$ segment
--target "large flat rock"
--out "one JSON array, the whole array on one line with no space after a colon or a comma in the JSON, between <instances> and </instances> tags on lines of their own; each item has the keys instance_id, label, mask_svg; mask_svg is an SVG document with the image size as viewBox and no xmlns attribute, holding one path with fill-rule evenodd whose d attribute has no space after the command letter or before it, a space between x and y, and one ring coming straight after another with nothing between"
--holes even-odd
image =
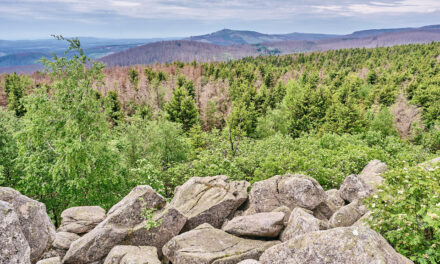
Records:
<instances>
[{"instance_id":1,"label":"large flat rock","mask_svg":"<svg viewBox=\"0 0 440 264\"><path fill-rule=\"evenodd\" d=\"M105 220L84 236L72 243L63 260L63 263L82 264L89 263L100 260L106 256L114 246L121 244L132 229L134 227L144 221L144 217L142 211L152 208L156 208L160 209L166 205L166 200L149 186L137 186L124 198L110 209Z\"/></svg>"},{"instance_id":2,"label":"large flat rock","mask_svg":"<svg viewBox=\"0 0 440 264\"><path fill-rule=\"evenodd\" d=\"M80 206L78 207L72 207L67 209L62 212L61 217L62 219L61 224L58 230L60 233L60 231L79 234L83 234L88 232L98 225L101 222L105 219L106 215L105 210L98 206Z\"/></svg>"},{"instance_id":3,"label":"large flat rock","mask_svg":"<svg viewBox=\"0 0 440 264\"><path fill-rule=\"evenodd\" d=\"M208 223L216 228L220 228L228 216L235 212L238 207L246 201L247 197L247 190L250 185L247 181L232 181L223 175L211 177L196 177L192 178L182 185L176 188L174 197L170 205L180 211L188 219L182 231L188 231L204 223Z\"/></svg>"},{"instance_id":4,"label":"large flat rock","mask_svg":"<svg viewBox=\"0 0 440 264\"><path fill-rule=\"evenodd\" d=\"M272 247L263 253L259 261L263 264L287 264L285 263L306 264L370 264L374 263L389 264L410 264L412 262L396 252L387 242L384 238L374 231L366 227L361 226L357 227L343 227L322 231L311 232L304 235L298 236L281 244Z\"/></svg>"},{"instance_id":5,"label":"large flat rock","mask_svg":"<svg viewBox=\"0 0 440 264\"><path fill-rule=\"evenodd\" d=\"M158 259L157 252L155 247L141 246L126 246L120 245L113 248L105 259L104 264L161 264L160 260Z\"/></svg>"},{"instance_id":6,"label":"large flat rock","mask_svg":"<svg viewBox=\"0 0 440 264\"><path fill-rule=\"evenodd\" d=\"M252 215L243 216L239 216L234 218L230 221L225 224L222 228L225 232L235 235L241 236L261 238L274 238L278 237L283 227L284 227L283 222L285 214L282 212L271 212L267 213L259 213Z\"/></svg>"},{"instance_id":7,"label":"large flat rock","mask_svg":"<svg viewBox=\"0 0 440 264\"><path fill-rule=\"evenodd\" d=\"M174 264L232 264L248 259L258 259L263 252L270 247L279 243L279 241L265 241L245 239L237 237L215 228L208 224L203 224L198 227L190 231L175 237L164 246L163 252L167 259Z\"/></svg>"}]
</instances>

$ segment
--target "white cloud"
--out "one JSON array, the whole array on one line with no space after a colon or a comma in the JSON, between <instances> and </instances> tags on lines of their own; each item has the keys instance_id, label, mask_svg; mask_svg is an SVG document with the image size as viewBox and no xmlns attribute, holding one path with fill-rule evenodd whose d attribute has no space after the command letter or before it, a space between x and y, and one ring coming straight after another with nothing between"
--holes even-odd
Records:
<instances>
[{"instance_id":1,"label":"white cloud","mask_svg":"<svg viewBox=\"0 0 440 264\"><path fill-rule=\"evenodd\" d=\"M301 15L338 16L351 16L383 14L395 15L412 13L419 14L440 12L440 0L378 0L374 1L352 0L345 0L342 5L340 0L321 1L316 0L194 0L0 0L0 13L8 16L23 15L39 19L84 19L81 15L105 14L109 16L114 15L137 18L152 19L184 19L207 20L223 20L227 19L250 20L287 19Z\"/></svg>"}]
</instances>

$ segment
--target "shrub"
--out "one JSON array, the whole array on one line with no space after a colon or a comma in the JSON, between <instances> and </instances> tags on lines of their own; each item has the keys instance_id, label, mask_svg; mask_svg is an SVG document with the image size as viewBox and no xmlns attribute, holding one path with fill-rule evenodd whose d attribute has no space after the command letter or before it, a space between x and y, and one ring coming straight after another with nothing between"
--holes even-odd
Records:
<instances>
[{"instance_id":1,"label":"shrub","mask_svg":"<svg viewBox=\"0 0 440 264\"><path fill-rule=\"evenodd\" d=\"M408 257L417 263L424 264L431 264L440 263L440 168L433 171L427 171L423 168L419 167L412 167L408 168L401 168L392 170L384 174L386 182L375 195L366 201L372 213L373 219L370 224L374 229L381 233L398 252Z\"/></svg>"}]
</instances>

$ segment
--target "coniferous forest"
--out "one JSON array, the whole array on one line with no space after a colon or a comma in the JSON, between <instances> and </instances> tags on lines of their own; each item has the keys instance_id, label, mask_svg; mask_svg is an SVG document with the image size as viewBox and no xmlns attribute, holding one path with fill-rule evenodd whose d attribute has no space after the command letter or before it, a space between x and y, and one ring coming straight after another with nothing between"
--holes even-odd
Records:
<instances>
[{"instance_id":1,"label":"coniferous forest","mask_svg":"<svg viewBox=\"0 0 440 264\"><path fill-rule=\"evenodd\" d=\"M77 39L66 39L71 46L65 56L41 61L46 70L32 75L4 74L0 77L0 93L3 97L5 107L0 109L0 186L11 187L30 197L44 203L56 226L60 225L60 213L68 207L83 205L98 205L108 209L138 185L149 185L166 198L171 198L175 188L194 176L226 175L235 180L246 180L252 183L287 173L305 174L315 178L326 190L338 188L349 174L358 174L371 160L380 159L391 168L383 176L386 181L378 192L365 201L374 218L371 224L399 253L420 264L440 262L440 170L426 170L417 165L440 155L440 43L361 49L345 49L277 56L260 56L225 62L175 62L163 64L108 68L87 58Z\"/></svg>"}]
</instances>

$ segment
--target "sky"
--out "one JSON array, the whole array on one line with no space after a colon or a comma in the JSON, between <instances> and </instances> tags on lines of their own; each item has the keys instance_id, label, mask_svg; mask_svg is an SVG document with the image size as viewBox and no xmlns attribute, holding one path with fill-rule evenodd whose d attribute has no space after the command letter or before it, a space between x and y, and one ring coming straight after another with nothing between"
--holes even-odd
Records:
<instances>
[{"instance_id":1,"label":"sky","mask_svg":"<svg viewBox=\"0 0 440 264\"><path fill-rule=\"evenodd\" d=\"M50 38L50 34L61 34L65 36L86 36L106 38L159 38L192 36L209 33L226 28L241 30L252 30L264 33L276 34L298 32L344 34L359 30L378 28L417 27L427 25L440 24L440 0L379 0L373 1L355 0L216 0L0 0L0 39L37 39Z\"/></svg>"}]
</instances>

